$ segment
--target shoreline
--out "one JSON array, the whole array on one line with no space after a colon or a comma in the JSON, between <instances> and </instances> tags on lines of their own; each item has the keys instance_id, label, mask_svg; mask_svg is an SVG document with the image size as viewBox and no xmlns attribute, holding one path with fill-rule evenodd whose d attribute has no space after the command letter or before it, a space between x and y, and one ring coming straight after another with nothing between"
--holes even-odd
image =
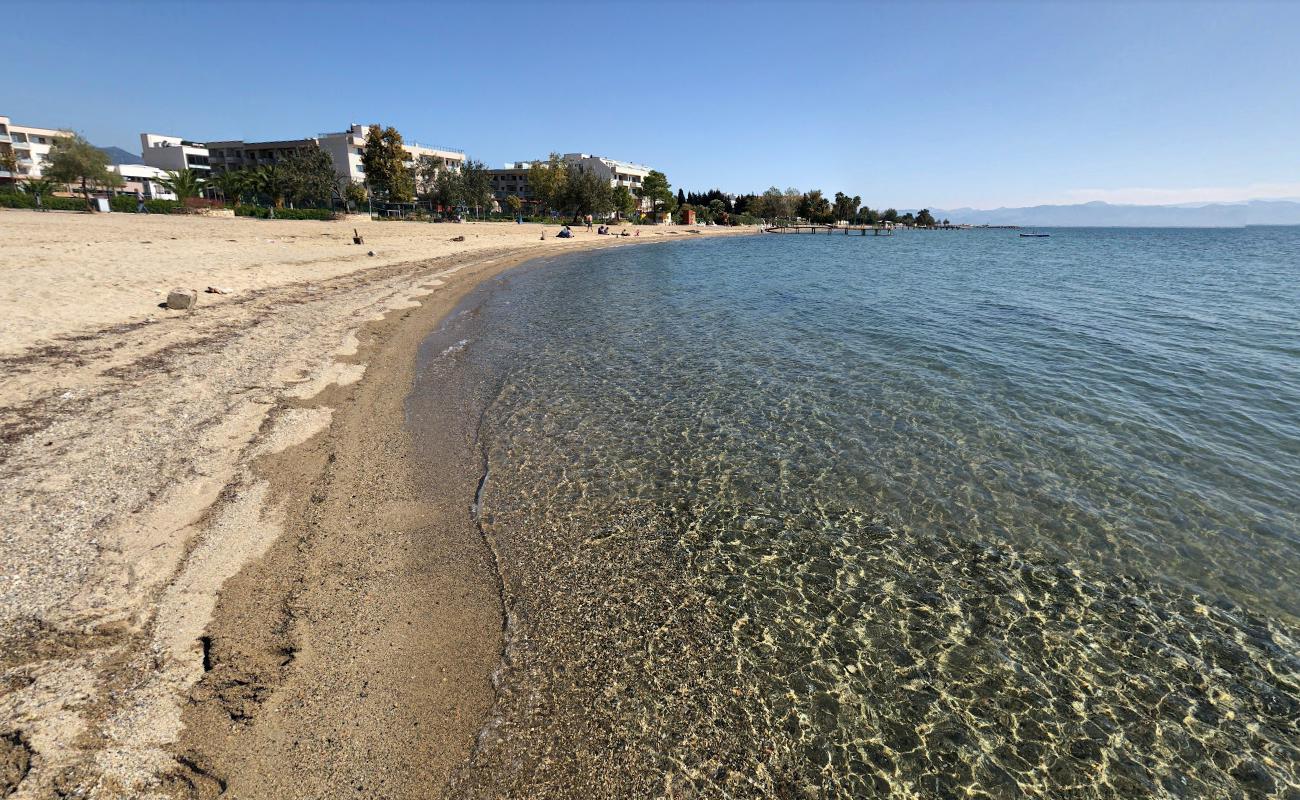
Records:
<instances>
[{"instance_id":1,"label":"shoreline","mask_svg":"<svg viewBox=\"0 0 1300 800\"><path fill-rule=\"evenodd\" d=\"M85 563L52 566L77 592L45 607L5 609L0 634L10 655L0 661L0 731L6 756L21 766L15 797L47 797L78 788L92 797L213 796L229 788L242 797L277 796L315 786L316 795L355 794L358 781L380 796L425 796L440 792L448 774L467 754L493 696L488 676L500 657L501 605L495 583L485 588L485 547L462 501L473 497L477 466L452 456L429 486L414 481L403 412L420 342L482 281L549 253L694 238L680 235L627 240L590 237L543 248L507 244L415 262L402 262L262 289L159 323L118 325L6 358L24 369L4 390L5 438L17 444L2 477L25 504L1 512L30 514L45 501L30 485L81 495L106 484L124 508L91 508L94 555ZM128 498L131 474L113 474L114 459L95 454L115 441L131 443L124 458L149 461L162 485ZM52 535L22 530L5 534L27 558ZM445 437L449 454L465 453L463 433ZM428 620L428 599L453 610ZM400 223L383 223L366 233L379 238ZM5 573L8 590L27 576Z\"/></svg>"}]
</instances>

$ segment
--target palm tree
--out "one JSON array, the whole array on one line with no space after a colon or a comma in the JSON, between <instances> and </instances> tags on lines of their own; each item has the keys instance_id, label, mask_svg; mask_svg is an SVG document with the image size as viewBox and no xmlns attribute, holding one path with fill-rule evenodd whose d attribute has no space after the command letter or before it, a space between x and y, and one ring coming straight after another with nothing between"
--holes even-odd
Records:
<instances>
[{"instance_id":1,"label":"palm tree","mask_svg":"<svg viewBox=\"0 0 1300 800\"><path fill-rule=\"evenodd\" d=\"M273 163L264 166L257 170L253 177L257 191L270 199L275 208L283 208L286 195L289 189L289 176L283 168Z\"/></svg>"},{"instance_id":2,"label":"palm tree","mask_svg":"<svg viewBox=\"0 0 1300 800\"><path fill-rule=\"evenodd\" d=\"M251 176L241 170L227 170L212 177L210 183L230 205L238 205L244 193L249 187Z\"/></svg>"},{"instance_id":3,"label":"palm tree","mask_svg":"<svg viewBox=\"0 0 1300 800\"><path fill-rule=\"evenodd\" d=\"M177 199L184 204L185 200L200 196L205 180L198 173L187 168L177 171L167 171L164 176L157 179L157 183L166 190L176 195Z\"/></svg>"},{"instance_id":4,"label":"palm tree","mask_svg":"<svg viewBox=\"0 0 1300 800\"><path fill-rule=\"evenodd\" d=\"M21 187L23 191L34 196L48 197L58 190L59 185L55 182L44 178L32 178L22 184Z\"/></svg>"},{"instance_id":5,"label":"palm tree","mask_svg":"<svg viewBox=\"0 0 1300 800\"><path fill-rule=\"evenodd\" d=\"M32 178L20 185L22 191L36 198L36 204L39 211L42 207L42 198L49 197L59 188L59 183L43 178Z\"/></svg>"}]
</instances>

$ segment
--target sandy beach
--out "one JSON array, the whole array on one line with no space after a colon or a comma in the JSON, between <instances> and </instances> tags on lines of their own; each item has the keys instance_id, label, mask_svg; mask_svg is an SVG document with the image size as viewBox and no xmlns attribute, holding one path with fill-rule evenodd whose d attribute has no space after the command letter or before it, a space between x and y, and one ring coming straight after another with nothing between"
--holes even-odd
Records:
<instances>
[{"instance_id":1,"label":"sandy beach","mask_svg":"<svg viewBox=\"0 0 1300 800\"><path fill-rule=\"evenodd\" d=\"M565 242L533 225L267 221L170 216L96 215L0 211L0 687L0 796L45 797L435 797L469 749L494 696L489 677L500 656L501 604L491 559L466 512L477 478L470 430L446 430L442 465L430 474L411 470L402 414L420 341L475 285L531 258L575 249L748 233L724 228L643 228L639 239L581 233ZM199 305L189 312L159 308L173 286L199 290ZM350 243L356 227L366 243Z\"/></svg>"}]
</instances>

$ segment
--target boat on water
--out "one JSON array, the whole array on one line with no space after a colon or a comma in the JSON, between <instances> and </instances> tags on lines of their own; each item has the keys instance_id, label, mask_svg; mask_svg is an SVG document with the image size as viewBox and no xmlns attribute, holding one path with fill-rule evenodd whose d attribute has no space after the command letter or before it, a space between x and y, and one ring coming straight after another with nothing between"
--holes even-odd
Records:
<instances>
[{"instance_id":1,"label":"boat on water","mask_svg":"<svg viewBox=\"0 0 1300 800\"><path fill-rule=\"evenodd\" d=\"M1024 238L1046 238L1051 236L1051 234L1047 233L1032 232L1026 233L1023 232L1018 235Z\"/></svg>"}]
</instances>

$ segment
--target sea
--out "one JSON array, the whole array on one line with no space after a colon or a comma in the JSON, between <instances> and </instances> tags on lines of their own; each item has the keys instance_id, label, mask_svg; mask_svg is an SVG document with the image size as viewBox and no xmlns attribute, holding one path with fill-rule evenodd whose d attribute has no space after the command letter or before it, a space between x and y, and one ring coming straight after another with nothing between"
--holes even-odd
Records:
<instances>
[{"instance_id":1,"label":"sea","mask_svg":"<svg viewBox=\"0 0 1300 800\"><path fill-rule=\"evenodd\" d=\"M484 472L477 495L463 500L497 559L506 619L495 706L448 794L469 798L1300 798L1300 227L1229 229L1050 229L1043 239L1004 230L904 231L888 237L763 235L631 245L535 261L483 286L425 342L410 404L472 416Z\"/></svg>"}]
</instances>

